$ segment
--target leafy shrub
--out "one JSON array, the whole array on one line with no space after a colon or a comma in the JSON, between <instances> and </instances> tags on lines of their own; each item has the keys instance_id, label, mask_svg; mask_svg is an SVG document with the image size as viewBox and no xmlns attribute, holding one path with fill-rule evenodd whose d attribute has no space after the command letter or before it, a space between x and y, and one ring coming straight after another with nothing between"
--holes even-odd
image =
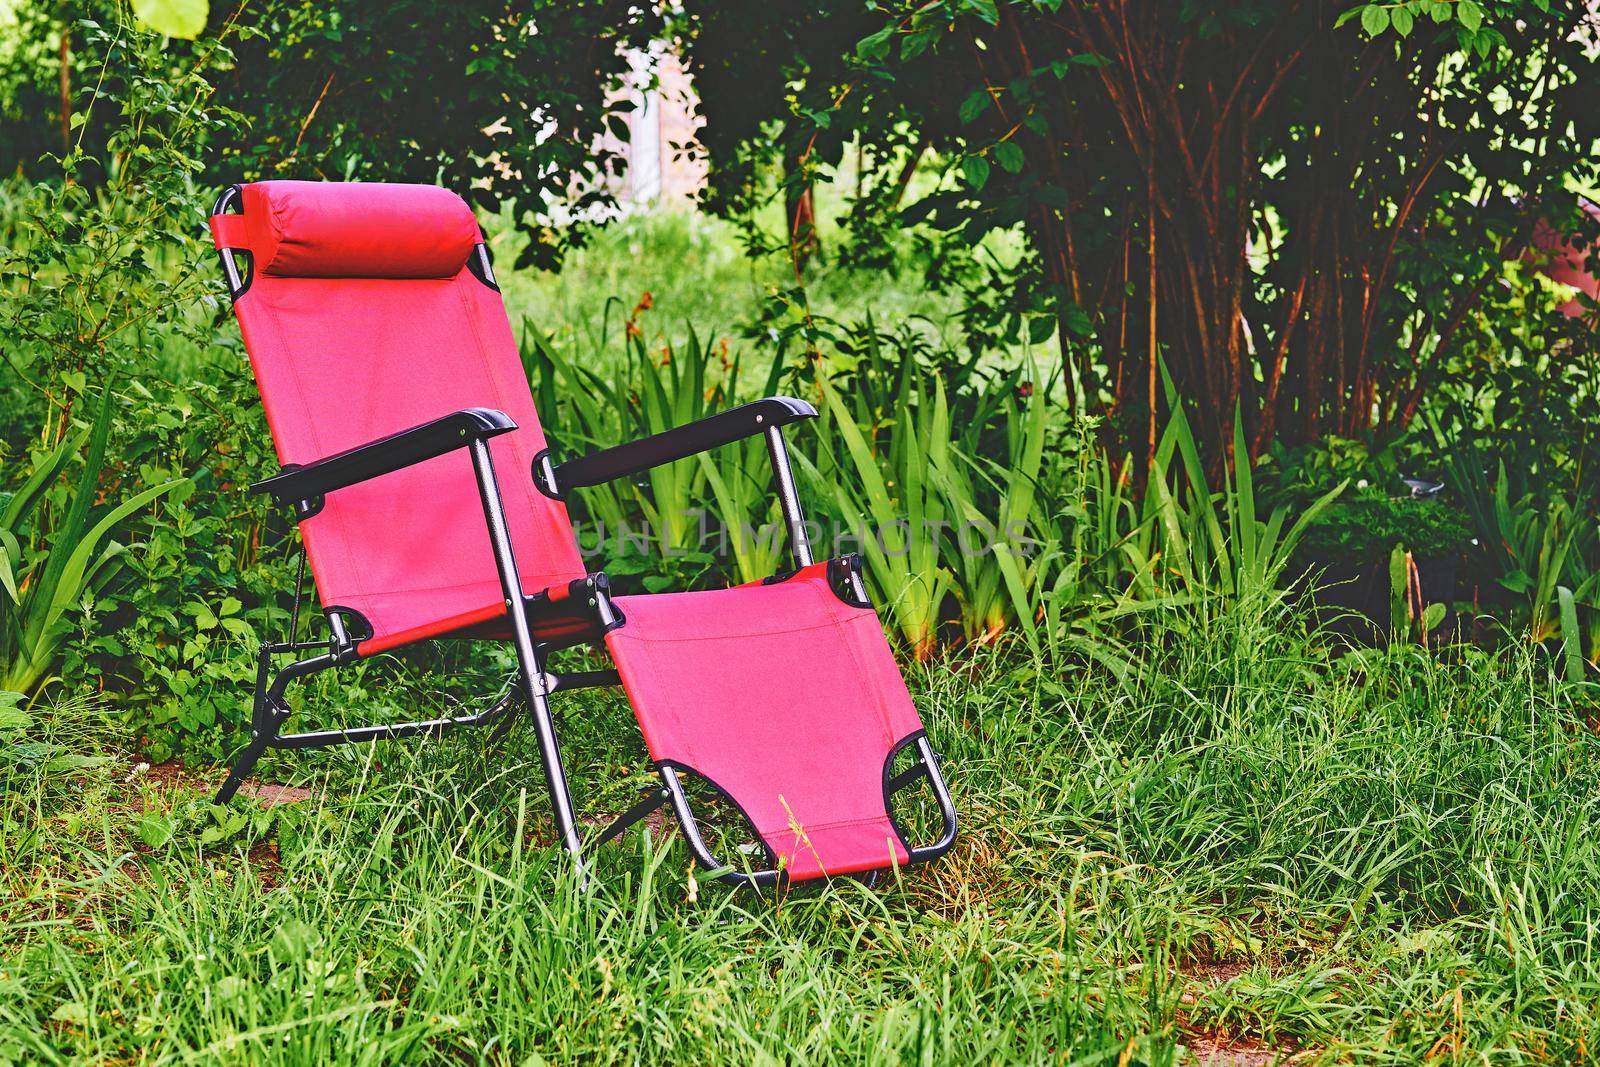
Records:
<instances>
[{"instance_id":1,"label":"leafy shrub","mask_svg":"<svg viewBox=\"0 0 1600 1067\"><path fill-rule=\"evenodd\" d=\"M194 183L211 141L239 116L215 103L213 79L230 54L219 40L174 46L130 21L123 5L108 5L106 20L75 23L69 36L74 60L103 72L74 102L74 138L63 153L27 168L34 181L8 183L1 198L8 238L0 247L0 331L6 336L3 423L7 453L32 437L30 453L0 467L0 488L14 491L6 511L0 607L0 685L27 690L58 670L67 690L109 691L122 703L123 720L153 755L164 756L186 742L218 721L241 721L248 646L278 611L262 569L282 569L287 523L271 521L258 500L242 501L232 488L269 466L270 446L236 341L218 346L221 287L209 243L198 239L210 195ZM113 525L127 525L159 495L162 506L132 545L109 541ZM67 485L63 471L87 450L81 473Z\"/></svg>"},{"instance_id":2,"label":"leafy shrub","mask_svg":"<svg viewBox=\"0 0 1600 1067\"><path fill-rule=\"evenodd\" d=\"M17 771L55 777L65 772L90 768L106 762L109 757L87 755L55 741L36 738L33 733L37 723L36 715L26 707L24 693L0 690L0 784Z\"/></svg>"},{"instance_id":3,"label":"leafy shrub","mask_svg":"<svg viewBox=\"0 0 1600 1067\"><path fill-rule=\"evenodd\" d=\"M0 511L0 690L30 692L47 678L69 629L70 612L77 608L92 616L96 598L121 568L126 547L108 539L112 530L163 495L190 487L185 479L172 479L147 488L112 506L95 507L111 421L111 396L108 390L101 401L93 426L79 431L37 461L27 478ZM70 461L88 443L88 452L78 484L72 494L51 499L51 490Z\"/></svg>"},{"instance_id":4,"label":"leafy shrub","mask_svg":"<svg viewBox=\"0 0 1600 1067\"><path fill-rule=\"evenodd\" d=\"M1301 547L1305 554L1316 559L1365 563L1387 558L1395 546L1402 546L1419 558L1459 554L1470 543L1472 533L1463 510L1442 501L1390 496L1374 492L1366 492L1331 505L1308 529Z\"/></svg>"},{"instance_id":5,"label":"leafy shrub","mask_svg":"<svg viewBox=\"0 0 1600 1067\"><path fill-rule=\"evenodd\" d=\"M1596 232L1559 195L1573 181L1593 183L1600 118L1589 104L1600 55L1588 46L1585 5L1522 0L1495 3L1367 3L1359 26L1323 0L1239 4L970 2L773 4L738 7L691 1L686 42L704 98L712 206L745 215L804 202L812 187L855 171L854 204L880 222L853 228L876 252L908 221L949 236L944 249L1011 237L1011 255L971 254L997 267L968 303L1000 337L1055 335L1084 404L1145 461L1164 417L1154 386L1163 358L1195 407L1190 416L1213 478L1226 466L1236 409L1246 421L1251 455L1280 434L1297 441L1374 426L1404 428L1449 363L1507 320L1488 304L1503 283L1507 244L1542 214L1564 231ZM796 210L785 210L790 248L807 249ZM909 197L905 188L924 160L930 181ZM1436 150L1441 121L1456 131L1449 152ZM962 290L972 271L944 272ZM1369 39L1392 26L1404 41Z\"/></svg>"},{"instance_id":6,"label":"leafy shrub","mask_svg":"<svg viewBox=\"0 0 1600 1067\"><path fill-rule=\"evenodd\" d=\"M34 396L26 408L29 425L9 428L37 432L52 446L63 437L77 395L109 386L122 389L139 379L163 349L180 340L199 341L204 320L194 313L206 293L217 289L210 273L194 270L195 257L208 249L197 240L196 224L207 206L193 182L209 139L238 118L212 102L211 65L225 59L227 50L213 43L209 61L175 73L158 37L129 24L84 27L86 48L105 68L104 78L82 105L83 113L116 114L111 132L96 155L79 141L52 163L50 175L22 188L11 210L26 220L0 248L0 335L6 338L8 368Z\"/></svg>"}]
</instances>

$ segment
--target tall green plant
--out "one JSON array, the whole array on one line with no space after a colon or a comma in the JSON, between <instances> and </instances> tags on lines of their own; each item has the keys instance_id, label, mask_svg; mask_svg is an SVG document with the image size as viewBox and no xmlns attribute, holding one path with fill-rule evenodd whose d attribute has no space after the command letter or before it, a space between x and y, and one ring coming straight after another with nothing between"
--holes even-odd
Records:
<instances>
[{"instance_id":1,"label":"tall green plant","mask_svg":"<svg viewBox=\"0 0 1600 1067\"><path fill-rule=\"evenodd\" d=\"M1104 450L1085 440L1065 499L1060 503L1056 529L1042 556L1051 571L1038 579L1040 632L1028 631L1036 646L1057 652L1076 647L1123 676L1132 669L1128 657L1117 654L1115 638L1151 615L1176 611L1201 613L1201 623L1215 613L1245 611L1245 619L1263 620L1283 602L1283 575L1308 524L1342 491L1342 485L1315 501L1290 522L1288 509L1280 506L1263 518L1241 430L1236 433L1233 464L1219 489L1208 484L1201 453L1180 402L1172 395L1172 415L1160 437L1141 501L1128 476L1130 460L1118 463Z\"/></svg>"},{"instance_id":2,"label":"tall green plant","mask_svg":"<svg viewBox=\"0 0 1600 1067\"><path fill-rule=\"evenodd\" d=\"M126 546L107 539L114 528L162 495L189 484L187 479L174 479L142 491L96 515L94 505L105 460L111 417L110 390L103 395L92 426L74 433L37 463L0 514L0 665L0 690L29 693L47 680L68 630L68 612L77 605L90 605L117 571ZM88 447L79 481L62 510L49 499L50 490L86 442Z\"/></svg>"},{"instance_id":3,"label":"tall green plant","mask_svg":"<svg viewBox=\"0 0 1600 1067\"><path fill-rule=\"evenodd\" d=\"M958 591L963 632L969 642L993 642L1011 622L1032 618L1037 609L1037 582L1047 567L1037 553L1030 559L1029 550L1038 526L1036 505L1043 466L1048 411L1042 391L1030 389L1005 409L1006 452L998 462L977 455L974 445L937 451L933 474L957 529L947 543L946 557ZM1022 380L1032 384L1032 368L1024 367L1001 381L995 393L1009 398ZM986 419L973 419L962 435L963 442L973 442ZM997 500L992 512L981 505L988 496Z\"/></svg>"},{"instance_id":4,"label":"tall green plant","mask_svg":"<svg viewBox=\"0 0 1600 1067\"><path fill-rule=\"evenodd\" d=\"M560 459L687 425L735 403L739 388L739 360L711 341L703 342L691 327L686 343L651 354L637 329L628 328L622 373L605 374L577 362L525 329L523 360ZM641 518L666 549L687 550L699 547L703 511L750 500L745 486L733 483L724 468L720 498L709 485L708 467L692 458L653 468L638 479L616 482L583 491L583 508L611 530L620 530ZM767 378L770 390L782 367L775 365Z\"/></svg>"},{"instance_id":5,"label":"tall green plant","mask_svg":"<svg viewBox=\"0 0 1600 1067\"><path fill-rule=\"evenodd\" d=\"M1345 489L1342 483L1310 503L1289 523L1287 506L1276 507L1265 519L1261 519L1242 420L1234 419L1232 463L1219 490L1210 489L1202 456L1182 403L1169 378L1168 395L1173 412L1152 465L1144 506L1159 534L1156 543L1168 584L1192 594L1217 590L1238 601L1274 599L1281 595L1280 580L1297 544L1311 523Z\"/></svg>"},{"instance_id":6,"label":"tall green plant","mask_svg":"<svg viewBox=\"0 0 1600 1067\"><path fill-rule=\"evenodd\" d=\"M1576 684L1587 681L1589 670L1600 667L1600 573L1591 577L1575 591L1564 586L1556 590L1562 641L1562 659L1563 671L1567 681ZM1587 626L1580 614L1580 608L1587 611Z\"/></svg>"},{"instance_id":7,"label":"tall green plant","mask_svg":"<svg viewBox=\"0 0 1600 1067\"><path fill-rule=\"evenodd\" d=\"M697 456L709 495L708 508L721 530L724 548L731 554L734 571L740 581L755 581L781 571L788 557L787 534L783 529L781 512L773 486L764 440L755 438L724 447L713 454ZM790 449L797 451L793 440Z\"/></svg>"},{"instance_id":8,"label":"tall green plant","mask_svg":"<svg viewBox=\"0 0 1600 1067\"><path fill-rule=\"evenodd\" d=\"M1500 565L1499 585L1512 594L1526 599L1528 638L1539 643L1555 635L1559 629L1557 592L1570 562L1579 563L1582 554L1573 552L1585 528L1566 499L1556 494L1513 498L1505 464L1500 463L1492 497L1494 530L1491 553Z\"/></svg>"},{"instance_id":9,"label":"tall green plant","mask_svg":"<svg viewBox=\"0 0 1600 1067\"><path fill-rule=\"evenodd\" d=\"M820 385L825 409L819 433L819 463L798 457L818 494L830 498L847 529L857 534L869 576L904 640L920 660L934 650L943 602L954 581L941 549L950 512L935 471L950 467L951 427L943 382L935 378L931 393L915 379L896 396L889 420L863 431L854 413L837 390L825 382ZM831 457L824 469L822 457Z\"/></svg>"}]
</instances>

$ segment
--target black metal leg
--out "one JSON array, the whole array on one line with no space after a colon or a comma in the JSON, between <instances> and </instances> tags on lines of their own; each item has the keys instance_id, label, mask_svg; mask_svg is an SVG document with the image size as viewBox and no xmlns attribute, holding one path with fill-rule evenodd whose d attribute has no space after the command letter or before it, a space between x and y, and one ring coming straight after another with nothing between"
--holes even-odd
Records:
<instances>
[{"instance_id":1,"label":"black metal leg","mask_svg":"<svg viewBox=\"0 0 1600 1067\"><path fill-rule=\"evenodd\" d=\"M626 812L619 816L598 835L589 845L590 851L602 847L623 834L630 828L667 804L671 798L669 792L665 788L657 790L637 803Z\"/></svg>"},{"instance_id":2,"label":"black metal leg","mask_svg":"<svg viewBox=\"0 0 1600 1067\"><path fill-rule=\"evenodd\" d=\"M488 738L488 745L492 747L499 744L509 733L511 728L514 724L516 718L514 708L509 708L498 723L496 723Z\"/></svg>"},{"instance_id":3,"label":"black metal leg","mask_svg":"<svg viewBox=\"0 0 1600 1067\"><path fill-rule=\"evenodd\" d=\"M214 799L214 803L223 804L230 802L265 750L276 727L276 718L273 712L273 693L281 694L281 690L268 684L271 667L272 646L264 644L258 649L256 683L253 696L251 722L252 735L250 741L233 764L227 778Z\"/></svg>"},{"instance_id":4,"label":"black metal leg","mask_svg":"<svg viewBox=\"0 0 1600 1067\"><path fill-rule=\"evenodd\" d=\"M471 454L503 593L508 618L511 624L523 689L527 695L558 832L575 868L586 879L586 870L570 793L560 755L552 716L548 705L542 661L532 639L525 612L524 596L487 443L480 439L471 443Z\"/></svg>"},{"instance_id":5,"label":"black metal leg","mask_svg":"<svg viewBox=\"0 0 1600 1067\"><path fill-rule=\"evenodd\" d=\"M943 855L953 844L958 831L958 816L940 767L940 758L924 732L915 739L919 761L887 783L886 798L918 778L925 776L934 792L943 823L943 830L938 840L929 845L910 848L911 863L925 862Z\"/></svg>"},{"instance_id":6,"label":"black metal leg","mask_svg":"<svg viewBox=\"0 0 1600 1067\"><path fill-rule=\"evenodd\" d=\"M240 755L232 767L227 778L214 799L215 804L226 804L230 802L267 747L266 739L253 738Z\"/></svg>"}]
</instances>

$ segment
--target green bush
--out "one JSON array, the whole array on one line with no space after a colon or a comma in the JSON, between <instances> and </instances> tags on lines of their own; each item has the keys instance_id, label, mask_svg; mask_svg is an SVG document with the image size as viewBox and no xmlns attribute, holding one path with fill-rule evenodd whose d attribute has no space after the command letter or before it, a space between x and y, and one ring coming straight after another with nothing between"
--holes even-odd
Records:
<instances>
[{"instance_id":1,"label":"green bush","mask_svg":"<svg viewBox=\"0 0 1600 1067\"><path fill-rule=\"evenodd\" d=\"M113 505L95 507L111 423L112 397L108 390L102 397L93 425L73 434L34 464L20 488L7 499L0 515L0 690L29 692L47 680L71 627L71 619L79 612L92 619L101 606L97 598L123 566L126 547L110 539L111 532L162 496L191 488L186 479L171 479L146 488ZM54 489L64 470L87 443L88 450L76 488L68 495Z\"/></svg>"},{"instance_id":2,"label":"green bush","mask_svg":"<svg viewBox=\"0 0 1600 1067\"><path fill-rule=\"evenodd\" d=\"M1463 510L1443 501L1390 496L1370 491L1331 505L1307 530L1302 546L1303 553L1317 560L1364 564L1387 558L1395 546L1402 546L1419 558L1458 555L1469 545L1473 534Z\"/></svg>"}]
</instances>

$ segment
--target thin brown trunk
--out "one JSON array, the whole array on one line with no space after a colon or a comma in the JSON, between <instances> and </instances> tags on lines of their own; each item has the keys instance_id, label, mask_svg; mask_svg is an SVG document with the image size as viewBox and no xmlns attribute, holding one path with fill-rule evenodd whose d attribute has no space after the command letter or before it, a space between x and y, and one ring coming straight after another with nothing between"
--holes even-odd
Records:
<instances>
[{"instance_id":1,"label":"thin brown trunk","mask_svg":"<svg viewBox=\"0 0 1600 1067\"><path fill-rule=\"evenodd\" d=\"M896 182L896 193L893 203L893 208L898 209L901 205L908 187L914 176L917 168L928 150L929 144L925 138L914 149L899 173ZM858 189L858 199L860 194Z\"/></svg>"},{"instance_id":2,"label":"thin brown trunk","mask_svg":"<svg viewBox=\"0 0 1600 1067\"><path fill-rule=\"evenodd\" d=\"M63 155L70 152L72 146L71 131L72 108L71 103L71 74L70 23L61 30L59 45L59 93L60 125Z\"/></svg>"},{"instance_id":3,"label":"thin brown trunk","mask_svg":"<svg viewBox=\"0 0 1600 1067\"><path fill-rule=\"evenodd\" d=\"M1276 423L1276 410L1283 373L1289 347L1306 289L1306 276L1302 275L1291 297L1268 374L1265 396L1262 402L1260 419L1257 430L1251 441L1250 454L1252 461L1258 458L1266 442L1272 439Z\"/></svg>"},{"instance_id":4,"label":"thin brown trunk","mask_svg":"<svg viewBox=\"0 0 1600 1067\"><path fill-rule=\"evenodd\" d=\"M1153 165L1148 173L1147 230L1148 324L1147 415L1146 469L1153 467L1157 446L1157 388L1158 366L1158 278L1156 248L1155 171Z\"/></svg>"},{"instance_id":5,"label":"thin brown trunk","mask_svg":"<svg viewBox=\"0 0 1600 1067\"><path fill-rule=\"evenodd\" d=\"M812 184L807 180L797 191L792 190L787 199L786 212L788 222L790 258L797 279L801 276L809 260L819 249L819 240L816 231Z\"/></svg>"}]
</instances>

